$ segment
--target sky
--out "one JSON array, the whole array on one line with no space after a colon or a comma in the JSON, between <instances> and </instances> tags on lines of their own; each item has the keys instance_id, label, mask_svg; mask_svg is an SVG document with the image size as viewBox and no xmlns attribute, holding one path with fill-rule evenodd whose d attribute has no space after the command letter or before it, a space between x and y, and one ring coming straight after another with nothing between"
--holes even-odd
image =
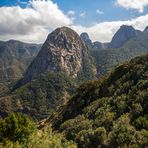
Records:
<instances>
[{"instance_id":1,"label":"sky","mask_svg":"<svg viewBox=\"0 0 148 148\"><path fill-rule=\"evenodd\" d=\"M148 0L0 0L0 40L8 40L13 39L33 43L43 43L45 40L48 34L58 27L66 26L72 28L78 33L87 32L92 40L93 41L109 42L112 38L115 33L120 27L122 25L132 25L136 29L143 30L148 24Z\"/></svg>"}]
</instances>

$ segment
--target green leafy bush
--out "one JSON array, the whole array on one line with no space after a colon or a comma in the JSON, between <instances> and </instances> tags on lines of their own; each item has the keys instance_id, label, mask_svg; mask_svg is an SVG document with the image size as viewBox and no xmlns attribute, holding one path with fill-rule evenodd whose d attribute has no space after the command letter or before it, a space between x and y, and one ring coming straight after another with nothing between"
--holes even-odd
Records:
<instances>
[{"instance_id":1,"label":"green leafy bush","mask_svg":"<svg viewBox=\"0 0 148 148\"><path fill-rule=\"evenodd\" d=\"M10 141L14 142L18 141L19 142L26 142L26 141L31 134L32 134L35 129L35 126L33 122L25 115L21 115L18 113L11 113L8 117L3 120L4 119L0 119L0 142Z\"/></svg>"}]
</instances>

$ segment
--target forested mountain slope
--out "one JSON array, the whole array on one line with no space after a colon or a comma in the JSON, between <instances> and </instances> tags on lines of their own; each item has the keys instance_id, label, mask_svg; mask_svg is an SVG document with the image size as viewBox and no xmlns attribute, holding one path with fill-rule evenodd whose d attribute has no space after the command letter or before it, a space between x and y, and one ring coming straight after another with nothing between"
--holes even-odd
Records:
<instances>
[{"instance_id":1,"label":"forested mountain slope","mask_svg":"<svg viewBox=\"0 0 148 148\"><path fill-rule=\"evenodd\" d=\"M41 47L41 45L39 44L29 44L14 40L10 40L10 41L3 42L5 41L0 41L0 82L12 81L13 80L20 79L20 78L26 69L27 67L33 59L37 54Z\"/></svg>"},{"instance_id":2,"label":"forested mountain slope","mask_svg":"<svg viewBox=\"0 0 148 148\"><path fill-rule=\"evenodd\" d=\"M70 95L74 93L76 85L72 78L70 78L63 73L43 73L35 79L31 81L25 85L19 88L0 97L0 116L5 117L3 116L7 116L10 113L15 111L25 113L32 117L33 118L38 120L43 119L49 116L49 115L52 111L54 109L60 104L64 104L66 102Z\"/></svg>"},{"instance_id":3,"label":"forested mountain slope","mask_svg":"<svg viewBox=\"0 0 148 148\"><path fill-rule=\"evenodd\" d=\"M64 133L67 139L73 140L78 143L79 147L110 147L144 147L148 146L148 140L147 142L148 134L148 53L147 55L135 58L128 62L118 67L107 77L101 79L97 81L92 81L85 83L78 88L75 94L65 105L60 106L58 110L51 116L49 118L45 123L51 122L54 128Z\"/></svg>"}]
</instances>

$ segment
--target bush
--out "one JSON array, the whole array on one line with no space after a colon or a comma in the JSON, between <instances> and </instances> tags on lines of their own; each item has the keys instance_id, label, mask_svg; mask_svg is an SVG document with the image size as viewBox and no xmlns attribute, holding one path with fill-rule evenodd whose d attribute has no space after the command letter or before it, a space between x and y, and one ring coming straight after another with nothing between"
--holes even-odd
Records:
<instances>
[{"instance_id":1,"label":"bush","mask_svg":"<svg viewBox=\"0 0 148 148\"><path fill-rule=\"evenodd\" d=\"M17 141L21 143L24 142L26 142L28 138L33 132L35 129L34 123L26 116L28 115L22 115L18 113L11 113L8 117L3 120L1 118L0 123L0 142L4 142L9 141L15 142Z\"/></svg>"},{"instance_id":2,"label":"bush","mask_svg":"<svg viewBox=\"0 0 148 148\"><path fill-rule=\"evenodd\" d=\"M34 133L29 137L28 148L55 148L64 148L62 147L69 148L76 148L77 146L76 144L71 141L67 141L62 134L57 133L53 132L51 127L49 126L47 126L44 130L40 131L38 131Z\"/></svg>"},{"instance_id":3,"label":"bush","mask_svg":"<svg viewBox=\"0 0 148 148\"><path fill-rule=\"evenodd\" d=\"M124 114L126 115L122 115L115 123L114 121L114 125L112 130L109 134L109 146L112 147L125 147L123 146L128 147L130 145L135 143L136 139L135 137L136 131L134 127L130 125L130 121L129 116L128 114Z\"/></svg>"},{"instance_id":4,"label":"bush","mask_svg":"<svg viewBox=\"0 0 148 148\"><path fill-rule=\"evenodd\" d=\"M22 115L18 113L11 113L7 118L3 120L1 118L0 123L0 148L25 148L61 148L65 147L68 148L76 148L77 146L74 142L66 140L66 139L63 135L52 131L52 128L49 126L42 130L38 130L36 129L34 124L26 115Z\"/></svg>"}]
</instances>

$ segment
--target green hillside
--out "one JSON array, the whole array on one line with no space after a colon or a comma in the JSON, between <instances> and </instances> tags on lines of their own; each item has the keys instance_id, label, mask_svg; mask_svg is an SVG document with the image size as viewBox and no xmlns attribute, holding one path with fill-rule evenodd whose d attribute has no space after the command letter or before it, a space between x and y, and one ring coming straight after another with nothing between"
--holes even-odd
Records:
<instances>
[{"instance_id":1,"label":"green hillside","mask_svg":"<svg viewBox=\"0 0 148 148\"><path fill-rule=\"evenodd\" d=\"M52 122L54 128L58 130L64 134L68 140L72 140L78 143L79 147L118 147L144 147L148 146L148 81L148 53L147 55L140 57L135 58L128 63L123 64L117 68L107 77L101 79L97 81L92 81L85 83L78 88L74 96L68 101L66 105L62 105L53 116L49 117L49 119L45 122Z\"/></svg>"},{"instance_id":2,"label":"green hillside","mask_svg":"<svg viewBox=\"0 0 148 148\"><path fill-rule=\"evenodd\" d=\"M21 78L26 69L30 63L34 58L37 54L41 47L41 45L39 44L29 44L14 40L10 40L10 41L3 42L5 41L0 41L0 83L6 82L9 81L17 80Z\"/></svg>"},{"instance_id":3,"label":"green hillside","mask_svg":"<svg viewBox=\"0 0 148 148\"><path fill-rule=\"evenodd\" d=\"M8 117L2 120L1 118L0 121L0 148L43 148L75 148L78 146L73 141L69 141L60 133L53 131L50 125L43 130L42 131L38 130L37 129L34 122L29 118L25 115L22 115L18 113L11 113Z\"/></svg>"},{"instance_id":4,"label":"green hillside","mask_svg":"<svg viewBox=\"0 0 148 148\"><path fill-rule=\"evenodd\" d=\"M0 104L2 104L0 107L0 112L5 113L5 112L9 114L9 113L13 111L17 111L25 113L31 116L35 119L42 119L47 117L53 109L55 109L57 105L66 102L69 97L74 91L76 86L73 80L68 77L64 74L60 73L45 73L41 75L38 78L31 81L25 85L8 94L3 97L0 98Z\"/></svg>"}]
</instances>

